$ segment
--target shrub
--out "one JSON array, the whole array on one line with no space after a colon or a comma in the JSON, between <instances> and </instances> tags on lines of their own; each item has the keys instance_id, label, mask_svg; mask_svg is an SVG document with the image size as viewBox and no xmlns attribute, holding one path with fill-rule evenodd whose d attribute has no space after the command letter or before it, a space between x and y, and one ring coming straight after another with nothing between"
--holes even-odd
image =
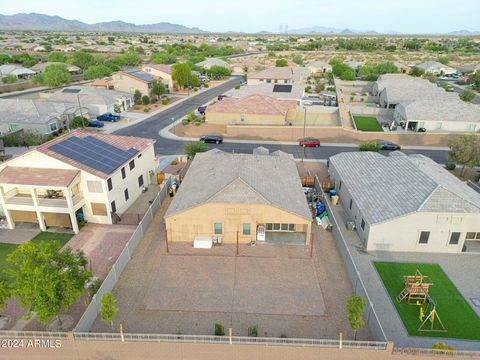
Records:
<instances>
[{"instance_id":1,"label":"shrub","mask_svg":"<svg viewBox=\"0 0 480 360\"><path fill-rule=\"evenodd\" d=\"M358 149L360 151L367 151L378 152L380 149L378 144L374 141L364 141L359 144Z\"/></svg>"},{"instance_id":2,"label":"shrub","mask_svg":"<svg viewBox=\"0 0 480 360\"><path fill-rule=\"evenodd\" d=\"M459 95L460 99L466 102L472 102L474 98L475 100L476 95L475 91L471 89L464 89Z\"/></svg>"},{"instance_id":3,"label":"shrub","mask_svg":"<svg viewBox=\"0 0 480 360\"><path fill-rule=\"evenodd\" d=\"M225 334L223 325L219 323L215 323L215 336L224 336Z\"/></svg>"},{"instance_id":4,"label":"shrub","mask_svg":"<svg viewBox=\"0 0 480 360\"><path fill-rule=\"evenodd\" d=\"M240 85L236 85L235 88L235 89L239 90L237 89L240 89Z\"/></svg>"},{"instance_id":5,"label":"shrub","mask_svg":"<svg viewBox=\"0 0 480 360\"><path fill-rule=\"evenodd\" d=\"M170 165L177 165L178 163L178 161L176 160L174 160L170 162Z\"/></svg>"},{"instance_id":6,"label":"shrub","mask_svg":"<svg viewBox=\"0 0 480 360\"><path fill-rule=\"evenodd\" d=\"M447 162L449 163L446 163L445 167L446 169L451 171L455 169L456 168L456 164L452 162Z\"/></svg>"},{"instance_id":7,"label":"shrub","mask_svg":"<svg viewBox=\"0 0 480 360\"><path fill-rule=\"evenodd\" d=\"M120 113L121 111L121 106L118 104L114 104L114 112L116 113Z\"/></svg>"},{"instance_id":8,"label":"shrub","mask_svg":"<svg viewBox=\"0 0 480 360\"><path fill-rule=\"evenodd\" d=\"M150 103L150 99L147 95L143 95L145 96L142 96L141 101L143 105L148 105Z\"/></svg>"},{"instance_id":9,"label":"shrub","mask_svg":"<svg viewBox=\"0 0 480 360\"><path fill-rule=\"evenodd\" d=\"M205 143L198 141L194 142L191 142L184 145L184 151L186 155L190 157L195 156L196 153L203 152L207 151L208 149L207 145Z\"/></svg>"},{"instance_id":10,"label":"shrub","mask_svg":"<svg viewBox=\"0 0 480 360\"><path fill-rule=\"evenodd\" d=\"M182 121L182 125L184 125L184 126L189 124L190 122L187 118L183 118Z\"/></svg>"},{"instance_id":11,"label":"shrub","mask_svg":"<svg viewBox=\"0 0 480 360\"><path fill-rule=\"evenodd\" d=\"M163 105L167 105L169 102L169 98L167 97L163 97L161 100L161 104Z\"/></svg>"},{"instance_id":12,"label":"shrub","mask_svg":"<svg viewBox=\"0 0 480 360\"><path fill-rule=\"evenodd\" d=\"M258 335L258 331L256 323L255 325L252 325L249 329L249 336L253 337L257 337Z\"/></svg>"},{"instance_id":13,"label":"shrub","mask_svg":"<svg viewBox=\"0 0 480 360\"><path fill-rule=\"evenodd\" d=\"M89 126L88 125L89 122L87 118L80 116L76 116L74 117L73 117L69 124L71 129L83 127Z\"/></svg>"},{"instance_id":14,"label":"shrub","mask_svg":"<svg viewBox=\"0 0 480 360\"><path fill-rule=\"evenodd\" d=\"M311 93L312 89L313 88L309 85L308 84L305 88L305 92L307 93Z\"/></svg>"},{"instance_id":15,"label":"shrub","mask_svg":"<svg viewBox=\"0 0 480 360\"><path fill-rule=\"evenodd\" d=\"M6 84L11 84L16 82L17 81L17 77L16 76L12 74L9 74L2 78L2 82Z\"/></svg>"},{"instance_id":16,"label":"shrub","mask_svg":"<svg viewBox=\"0 0 480 360\"><path fill-rule=\"evenodd\" d=\"M204 83L203 86L205 88L209 88L209 84L208 83Z\"/></svg>"},{"instance_id":17,"label":"shrub","mask_svg":"<svg viewBox=\"0 0 480 360\"><path fill-rule=\"evenodd\" d=\"M478 174L474 176L474 182L480 182L480 174Z\"/></svg>"},{"instance_id":18,"label":"shrub","mask_svg":"<svg viewBox=\"0 0 480 360\"><path fill-rule=\"evenodd\" d=\"M201 120L199 119L195 121L195 126L200 126L201 124Z\"/></svg>"},{"instance_id":19,"label":"shrub","mask_svg":"<svg viewBox=\"0 0 480 360\"><path fill-rule=\"evenodd\" d=\"M146 113L148 113L150 110L150 108L148 107L144 107L143 111Z\"/></svg>"},{"instance_id":20,"label":"shrub","mask_svg":"<svg viewBox=\"0 0 480 360\"><path fill-rule=\"evenodd\" d=\"M52 139L54 137L51 135L46 135L34 132L26 131L20 131L10 134L6 135L2 138L4 143L4 146L9 147L32 146L36 146L44 143Z\"/></svg>"},{"instance_id":21,"label":"shrub","mask_svg":"<svg viewBox=\"0 0 480 360\"><path fill-rule=\"evenodd\" d=\"M355 97L353 95L351 96L350 97L350 101L354 101Z\"/></svg>"}]
</instances>

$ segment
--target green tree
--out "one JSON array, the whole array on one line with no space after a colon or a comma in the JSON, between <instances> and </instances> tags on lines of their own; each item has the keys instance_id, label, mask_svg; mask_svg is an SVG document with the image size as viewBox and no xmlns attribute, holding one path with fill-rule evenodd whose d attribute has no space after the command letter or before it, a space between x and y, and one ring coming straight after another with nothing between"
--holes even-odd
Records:
<instances>
[{"instance_id":1,"label":"green tree","mask_svg":"<svg viewBox=\"0 0 480 360\"><path fill-rule=\"evenodd\" d=\"M295 55L294 57L293 55L292 61L297 64L301 66L305 65L304 64L304 61L302 56L300 55Z\"/></svg>"},{"instance_id":2,"label":"green tree","mask_svg":"<svg viewBox=\"0 0 480 360\"><path fill-rule=\"evenodd\" d=\"M79 51L74 51L72 54L72 58L70 59L71 63L81 68L81 69L85 69L89 67L90 66L97 64L96 63L95 57L91 54L83 50L77 50Z\"/></svg>"},{"instance_id":3,"label":"green tree","mask_svg":"<svg viewBox=\"0 0 480 360\"><path fill-rule=\"evenodd\" d=\"M5 54L0 54L0 65L2 65L10 62L11 61L11 57L9 55Z\"/></svg>"},{"instance_id":4,"label":"green tree","mask_svg":"<svg viewBox=\"0 0 480 360\"><path fill-rule=\"evenodd\" d=\"M59 316L60 311L67 311L71 305L75 303L79 297L85 290L85 286L91 277L91 273L87 268L87 260L82 252L74 252L68 247L62 251L59 242L53 241L43 241L39 243L28 241L21 245L6 257L9 268L6 272L11 279L11 293L27 311L26 318L30 318L35 313L41 323L46 324L51 319Z\"/></svg>"},{"instance_id":5,"label":"green tree","mask_svg":"<svg viewBox=\"0 0 480 360\"><path fill-rule=\"evenodd\" d=\"M460 99L466 102L471 102L475 99L476 95L476 92L473 90L468 88L464 90L459 94Z\"/></svg>"},{"instance_id":6,"label":"green tree","mask_svg":"<svg viewBox=\"0 0 480 360\"><path fill-rule=\"evenodd\" d=\"M133 51L128 51L122 56L126 64L127 65L131 66L138 65L141 61L142 60L140 55L137 52Z\"/></svg>"},{"instance_id":7,"label":"green tree","mask_svg":"<svg viewBox=\"0 0 480 360\"><path fill-rule=\"evenodd\" d=\"M276 62L276 67L287 67L288 65L288 63L286 59L277 59Z\"/></svg>"},{"instance_id":8,"label":"green tree","mask_svg":"<svg viewBox=\"0 0 480 360\"><path fill-rule=\"evenodd\" d=\"M434 74L429 72L430 73L424 73L423 77L432 83L436 83L437 79L437 75Z\"/></svg>"},{"instance_id":9,"label":"green tree","mask_svg":"<svg viewBox=\"0 0 480 360\"><path fill-rule=\"evenodd\" d=\"M143 95L141 99L142 104L144 105L148 105L150 103L150 99L149 96L145 95Z\"/></svg>"},{"instance_id":10,"label":"green tree","mask_svg":"<svg viewBox=\"0 0 480 360\"><path fill-rule=\"evenodd\" d=\"M477 70L477 71L469 75L467 81L470 85L471 84L477 88L477 89L480 88L480 70Z\"/></svg>"},{"instance_id":11,"label":"green tree","mask_svg":"<svg viewBox=\"0 0 480 360\"><path fill-rule=\"evenodd\" d=\"M112 69L108 66L101 64L103 65L94 65L89 67L85 70L84 71L84 78L88 80L89 79L98 79L109 76L112 74Z\"/></svg>"},{"instance_id":12,"label":"green tree","mask_svg":"<svg viewBox=\"0 0 480 360\"><path fill-rule=\"evenodd\" d=\"M448 65L450 61L450 60L449 56L445 55L446 56L441 56L436 60L439 62L445 65Z\"/></svg>"},{"instance_id":13,"label":"green tree","mask_svg":"<svg viewBox=\"0 0 480 360\"><path fill-rule=\"evenodd\" d=\"M142 98L142 94L137 88L134 93L134 102L137 106L138 105L141 103Z\"/></svg>"},{"instance_id":14,"label":"green tree","mask_svg":"<svg viewBox=\"0 0 480 360\"><path fill-rule=\"evenodd\" d=\"M224 78L230 76L231 72L228 68L216 65L214 65L207 69L205 73L211 78L214 79L219 79Z\"/></svg>"},{"instance_id":15,"label":"green tree","mask_svg":"<svg viewBox=\"0 0 480 360\"><path fill-rule=\"evenodd\" d=\"M66 66L62 64L53 64L46 67L42 75L42 85L50 87L56 87L69 84L71 81L71 76Z\"/></svg>"},{"instance_id":16,"label":"green tree","mask_svg":"<svg viewBox=\"0 0 480 360\"><path fill-rule=\"evenodd\" d=\"M16 82L17 81L17 77L16 76L12 74L8 74L2 78L2 82L6 84L12 84Z\"/></svg>"},{"instance_id":17,"label":"green tree","mask_svg":"<svg viewBox=\"0 0 480 360\"><path fill-rule=\"evenodd\" d=\"M118 312L118 308L116 306L116 301L112 293L108 292L104 293L100 299L100 313L102 321L109 323L110 323L112 331L113 331L113 321Z\"/></svg>"},{"instance_id":18,"label":"green tree","mask_svg":"<svg viewBox=\"0 0 480 360\"><path fill-rule=\"evenodd\" d=\"M366 300L363 296L353 294L349 297L347 302L348 320L350 326L354 332L354 341L357 337L357 331L366 325L363 317L366 305Z\"/></svg>"},{"instance_id":19,"label":"green tree","mask_svg":"<svg viewBox=\"0 0 480 360\"><path fill-rule=\"evenodd\" d=\"M480 136L473 134L464 134L466 135L456 136L452 138L448 141L448 146L450 150L447 155L448 159L452 162L456 164L462 165L461 177L463 175L466 167L472 168L476 166L480 165Z\"/></svg>"},{"instance_id":20,"label":"green tree","mask_svg":"<svg viewBox=\"0 0 480 360\"><path fill-rule=\"evenodd\" d=\"M67 57L65 53L61 52L51 52L48 57L48 61L51 62L65 62L67 61Z\"/></svg>"},{"instance_id":21,"label":"green tree","mask_svg":"<svg viewBox=\"0 0 480 360\"><path fill-rule=\"evenodd\" d=\"M0 278L0 310L1 312L4 308L6 304L6 302L10 297L11 296L10 291L9 282L8 284L7 280L3 279Z\"/></svg>"},{"instance_id":22,"label":"green tree","mask_svg":"<svg viewBox=\"0 0 480 360\"><path fill-rule=\"evenodd\" d=\"M377 142L373 141L364 141L359 143L358 150L361 151L366 151L379 152L380 148Z\"/></svg>"},{"instance_id":23,"label":"green tree","mask_svg":"<svg viewBox=\"0 0 480 360\"><path fill-rule=\"evenodd\" d=\"M189 65L185 63L177 63L172 66L172 79L176 82L180 89L190 86L195 86L198 84L198 80L192 73L191 69Z\"/></svg>"},{"instance_id":24,"label":"green tree","mask_svg":"<svg viewBox=\"0 0 480 360\"><path fill-rule=\"evenodd\" d=\"M410 74L411 75L415 77L419 77L421 76L426 72L423 69L415 66L411 69Z\"/></svg>"},{"instance_id":25,"label":"green tree","mask_svg":"<svg viewBox=\"0 0 480 360\"><path fill-rule=\"evenodd\" d=\"M73 128L87 127L89 123L89 120L86 118L82 116L76 116L74 117L73 117L69 124L70 128L75 129Z\"/></svg>"},{"instance_id":26,"label":"green tree","mask_svg":"<svg viewBox=\"0 0 480 360\"><path fill-rule=\"evenodd\" d=\"M334 62L334 66L333 64L332 69L333 74L337 76L342 80L349 80L351 81L356 79L355 72L355 70L346 64L345 64L341 62Z\"/></svg>"},{"instance_id":27,"label":"green tree","mask_svg":"<svg viewBox=\"0 0 480 360\"><path fill-rule=\"evenodd\" d=\"M152 97L154 96L158 98L159 97L167 92L166 86L162 83L158 81L155 81L152 85L151 91Z\"/></svg>"},{"instance_id":28,"label":"green tree","mask_svg":"<svg viewBox=\"0 0 480 360\"><path fill-rule=\"evenodd\" d=\"M161 53L153 53L151 56L150 61L155 64L172 64L176 63L177 59L177 57L173 54L163 52Z\"/></svg>"},{"instance_id":29,"label":"green tree","mask_svg":"<svg viewBox=\"0 0 480 360\"><path fill-rule=\"evenodd\" d=\"M187 156L192 157L196 155L197 153L204 152L208 150L208 148L206 144L200 141L195 141L197 142L192 142L184 144L184 151Z\"/></svg>"}]
</instances>

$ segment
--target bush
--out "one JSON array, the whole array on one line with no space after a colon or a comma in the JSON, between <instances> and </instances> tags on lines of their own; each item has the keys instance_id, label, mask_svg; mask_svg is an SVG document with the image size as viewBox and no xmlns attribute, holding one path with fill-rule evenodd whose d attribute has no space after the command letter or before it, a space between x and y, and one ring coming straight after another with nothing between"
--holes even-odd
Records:
<instances>
[{"instance_id":1,"label":"bush","mask_svg":"<svg viewBox=\"0 0 480 360\"><path fill-rule=\"evenodd\" d=\"M88 126L89 121L87 118L80 116L76 116L74 117L73 117L69 124L70 128L74 129L75 128L85 127Z\"/></svg>"},{"instance_id":2,"label":"bush","mask_svg":"<svg viewBox=\"0 0 480 360\"><path fill-rule=\"evenodd\" d=\"M195 122L195 126L200 126L201 124L201 120L196 120Z\"/></svg>"},{"instance_id":3,"label":"bush","mask_svg":"<svg viewBox=\"0 0 480 360\"><path fill-rule=\"evenodd\" d=\"M184 145L184 151L186 155L190 157L195 156L196 153L203 152L207 151L208 149L207 145L202 142L198 141L194 142L191 142Z\"/></svg>"},{"instance_id":4,"label":"bush","mask_svg":"<svg viewBox=\"0 0 480 360\"><path fill-rule=\"evenodd\" d=\"M208 83L204 83L203 86L205 88L209 88L209 84Z\"/></svg>"},{"instance_id":5,"label":"bush","mask_svg":"<svg viewBox=\"0 0 480 360\"><path fill-rule=\"evenodd\" d=\"M4 146L9 147L33 146L37 146L42 144L52 139L54 137L51 135L46 135L34 132L26 131L19 131L14 133L6 135L2 138L4 143Z\"/></svg>"},{"instance_id":6,"label":"bush","mask_svg":"<svg viewBox=\"0 0 480 360\"><path fill-rule=\"evenodd\" d=\"M174 160L170 162L170 165L177 165L178 163L178 161L176 160Z\"/></svg>"},{"instance_id":7,"label":"bush","mask_svg":"<svg viewBox=\"0 0 480 360\"><path fill-rule=\"evenodd\" d=\"M478 174L474 176L474 182L480 182L480 174Z\"/></svg>"},{"instance_id":8,"label":"bush","mask_svg":"<svg viewBox=\"0 0 480 360\"><path fill-rule=\"evenodd\" d=\"M312 89L313 88L309 85L305 87L305 92L307 93L311 93Z\"/></svg>"},{"instance_id":9,"label":"bush","mask_svg":"<svg viewBox=\"0 0 480 360\"><path fill-rule=\"evenodd\" d=\"M12 84L16 82L17 81L17 77L16 76L12 74L9 74L2 78L2 82L6 84Z\"/></svg>"},{"instance_id":10,"label":"bush","mask_svg":"<svg viewBox=\"0 0 480 360\"><path fill-rule=\"evenodd\" d=\"M239 90L237 89L240 89L240 85L236 85L235 88L235 89Z\"/></svg>"},{"instance_id":11,"label":"bush","mask_svg":"<svg viewBox=\"0 0 480 360\"><path fill-rule=\"evenodd\" d=\"M121 113L121 106L118 104L114 104L114 112L117 113Z\"/></svg>"},{"instance_id":12,"label":"bush","mask_svg":"<svg viewBox=\"0 0 480 360\"><path fill-rule=\"evenodd\" d=\"M451 171L455 169L456 168L456 164L452 162L447 162L449 163L446 163L445 167L446 169Z\"/></svg>"},{"instance_id":13,"label":"bush","mask_svg":"<svg viewBox=\"0 0 480 360\"><path fill-rule=\"evenodd\" d=\"M167 105L169 102L169 98L167 97L163 97L161 100L161 104L163 105Z\"/></svg>"},{"instance_id":14,"label":"bush","mask_svg":"<svg viewBox=\"0 0 480 360\"><path fill-rule=\"evenodd\" d=\"M150 99L147 95L143 95L145 96L142 96L141 100L143 105L148 105L150 103Z\"/></svg>"},{"instance_id":15,"label":"bush","mask_svg":"<svg viewBox=\"0 0 480 360\"><path fill-rule=\"evenodd\" d=\"M252 325L249 329L249 336L253 337L257 337L258 335L258 331L256 323L255 325Z\"/></svg>"},{"instance_id":16,"label":"bush","mask_svg":"<svg viewBox=\"0 0 480 360\"><path fill-rule=\"evenodd\" d=\"M148 113L150 110L150 108L148 107L144 107L143 111L146 113Z\"/></svg>"},{"instance_id":17,"label":"bush","mask_svg":"<svg viewBox=\"0 0 480 360\"><path fill-rule=\"evenodd\" d=\"M223 325L219 323L215 323L215 336L224 336L225 334Z\"/></svg>"},{"instance_id":18,"label":"bush","mask_svg":"<svg viewBox=\"0 0 480 360\"><path fill-rule=\"evenodd\" d=\"M182 121L182 125L184 125L184 126L189 124L190 122L187 118L183 118Z\"/></svg>"},{"instance_id":19,"label":"bush","mask_svg":"<svg viewBox=\"0 0 480 360\"><path fill-rule=\"evenodd\" d=\"M380 149L378 144L374 141L364 141L359 144L358 149L360 151L367 151L378 152Z\"/></svg>"},{"instance_id":20,"label":"bush","mask_svg":"<svg viewBox=\"0 0 480 360\"><path fill-rule=\"evenodd\" d=\"M460 99L466 102L471 102L475 99L476 95L475 91L471 89L464 89L459 95Z\"/></svg>"}]
</instances>

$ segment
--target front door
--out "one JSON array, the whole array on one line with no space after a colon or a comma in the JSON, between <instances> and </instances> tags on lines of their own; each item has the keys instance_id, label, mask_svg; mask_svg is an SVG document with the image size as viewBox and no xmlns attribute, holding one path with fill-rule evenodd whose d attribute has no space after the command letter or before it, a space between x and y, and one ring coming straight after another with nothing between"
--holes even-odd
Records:
<instances>
[{"instance_id":1,"label":"front door","mask_svg":"<svg viewBox=\"0 0 480 360\"><path fill-rule=\"evenodd\" d=\"M261 225L257 226L257 235L256 237L257 241L265 241L265 227L264 225Z\"/></svg>"}]
</instances>

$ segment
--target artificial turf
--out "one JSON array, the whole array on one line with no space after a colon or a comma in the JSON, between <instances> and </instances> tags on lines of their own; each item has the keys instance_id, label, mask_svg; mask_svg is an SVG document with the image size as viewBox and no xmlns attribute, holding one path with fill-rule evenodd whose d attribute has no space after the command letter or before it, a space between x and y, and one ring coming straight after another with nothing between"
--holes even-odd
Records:
<instances>
[{"instance_id":1,"label":"artificial turf","mask_svg":"<svg viewBox=\"0 0 480 360\"><path fill-rule=\"evenodd\" d=\"M480 340L480 319L473 310L438 264L397 263L393 262L374 262L377 271L408 333L412 336L420 336L463 339L474 340ZM398 303L396 299L403 289L403 276L414 275L417 269L424 275L430 277L426 280L434 284L430 288L429 294L437 302L437 310L440 317L448 332L443 332L417 331L421 323L419 317L420 310L418 305L409 305L404 301ZM435 322L434 329L440 329L439 323ZM430 322L427 322L427 328L430 328Z\"/></svg>"},{"instance_id":2,"label":"artificial turf","mask_svg":"<svg viewBox=\"0 0 480 360\"><path fill-rule=\"evenodd\" d=\"M367 116L354 116L353 119L355 123L356 129L362 131L379 132L383 132L383 129L375 117Z\"/></svg>"}]
</instances>

